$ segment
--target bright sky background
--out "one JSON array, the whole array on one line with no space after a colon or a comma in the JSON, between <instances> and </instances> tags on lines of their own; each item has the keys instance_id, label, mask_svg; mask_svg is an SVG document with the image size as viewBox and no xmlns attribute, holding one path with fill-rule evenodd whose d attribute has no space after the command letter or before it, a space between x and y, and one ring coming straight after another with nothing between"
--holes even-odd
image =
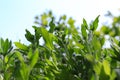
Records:
<instances>
[{"instance_id":1,"label":"bright sky background","mask_svg":"<svg viewBox=\"0 0 120 80\"><path fill-rule=\"evenodd\" d=\"M13 41L16 41L21 40L22 42L26 42L24 35L25 33L25 29L27 29L31 31L33 30L31 26L32 26L34 21L34 17L37 15L39 15L46 11L52 10L55 15L58 16L64 14L69 15L67 16L71 16L80 24L81 24L81 20L84 18L89 22L95 18L96 16L101 15L100 19L100 23L104 22L105 20L104 15L109 9L112 13L116 14L120 14L118 13L118 9L120 8L120 0L0 0L0 37L7 38L8 38Z\"/></svg>"}]
</instances>

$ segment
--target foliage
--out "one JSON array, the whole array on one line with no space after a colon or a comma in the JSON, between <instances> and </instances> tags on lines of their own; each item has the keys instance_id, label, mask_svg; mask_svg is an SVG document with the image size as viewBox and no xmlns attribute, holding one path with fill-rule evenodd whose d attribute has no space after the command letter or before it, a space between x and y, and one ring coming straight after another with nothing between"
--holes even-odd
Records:
<instances>
[{"instance_id":1,"label":"foliage","mask_svg":"<svg viewBox=\"0 0 120 80\"><path fill-rule=\"evenodd\" d=\"M12 49L12 42L7 39L6 40L0 39L0 80L53 80L119 80L120 78L119 72L120 58L120 42L118 39L114 38L115 36L119 36L118 31L119 33L118 27L117 28L118 32L115 31L114 35L111 36L110 34L112 33L113 29L108 27L103 26L100 31L96 31L99 21L99 16L97 16L93 22L89 25L85 19L83 19L83 23L82 23L80 28L76 28L75 24L75 20L72 18L68 18L64 15L62 16L57 20L53 15L51 11L47 13L44 13L40 16L36 16L35 19L36 26L32 26L34 30L35 33L33 34L28 30L26 28L26 33L25 35L26 39L31 43L28 45L26 45L20 42L14 42L16 48ZM105 43L106 39L105 37L106 35L110 35L110 40L111 46L110 48L105 48L103 47ZM116 27L118 25L119 21L119 17L115 17L118 19L113 21L112 26Z\"/></svg>"}]
</instances>

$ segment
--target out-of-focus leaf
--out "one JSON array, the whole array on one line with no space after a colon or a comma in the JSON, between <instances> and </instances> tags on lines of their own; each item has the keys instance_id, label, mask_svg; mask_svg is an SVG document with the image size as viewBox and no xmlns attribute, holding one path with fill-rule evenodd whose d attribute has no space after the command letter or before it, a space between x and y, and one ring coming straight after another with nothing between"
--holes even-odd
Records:
<instances>
[{"instance_id":1,"label":"out-of-focus leaf","mask_svg":"<svg viewBox=\"0 0 120 80\"><path fill-rule=\"evenodd\" d=\"M51 22L49 24L50 28L49 32L52 33L53 33L55 26L54 22L53 21L52 19Z\"/></svg>"},{"instance_id":2,"label":"out-of-focus leaf","mask_svg":"<svg viewBox=\"0 0 120 80\"><path fill-rule=\"evenodd\" d=\"M33 54L32 49L29 49L28 56L28 57L30 60Z\"/></svg>"},{"instance_id":3,"label":"out-of-focus leaf","mask_svg":"<svg viewBox=\"0 0 120 80\"><path fill-rule=\"evenodd\" d=\"M16 54L21 63L20 66L20 73L21 75L23 80L28 80L28 79L29 75L28 77L29 73L29 69L26 64L25 65L24 59L21 53L20 52L16 52Z\"/></svg>"},{"instance_id":4,"label":"out-of-focus leaf","mask_svg":"<svg viewBox=\"0 0 120 80\"><path fill-rule=\"evenodd\" d=\"M94 63L94 57L90 54L86 54L85 57L89 62Z\"/></svg>"},{"instance_id":5,"label":"out-of-focus leaf","mask_svg":"<svg viewBox=\"0 0 120 80\"><path fill-rule=\"evenodd\" d=\"M8 40L9 39L3 40L1 37L0 42L0 54L1 52L4 56L12 50L12 43L11 45L12 42Z\"/></svg>"},{"instance_id":6,"label":"out-of-focus leaf","mask_svg":"<svg viewBox=\"0 0 120 80\"><path fill-rule=\"evenodd\" d=\"M6 55L4 60L6 64L8 61L8 56L7 57Z\"/></svg>"},{"instance_id":7,"label":"out-of-focus leaf","mask_svg":"<svg viewBox=\"0 0 120 80\"><path fill-rule=\"evenodd\" d=\"M67 16L66 18L66 15L63 15L62 18L64 20L66 20Z\"/></svg>"},{"instance_id":8,"label":"out-of-focus leaf","mask_svg":"<svg viewBox=\"0 0 120 80\"><path fill-rule=\"evenodd\" d=\"M107 26L103 25L100 30L102 32L105 34L109 34L110 30L109 26Z\"/></svg>"},{"instance_id":9,"label":"out-of-focus leaf","mask_svg":"<svg viewBox=\"0 0 120 80\"><path fill-rule=\"evenodd\" d=\"M45 13L41 15L41 22L43 26L47 25L48 24L48 20L47 20L49 16L50 15Z\"/></svg>"},{"instance_id":10,"label":"out-of-focus leaf","mask_svg":"<svg viewBox=\"0 0 120 80\"><path fill-rule=\"evenodd\" d=\"M94 36L92 42L92 44L95 50L97 50L101 49L101 44L99 40L98 40L96 36Z\"/></svg>"},{"instance_id":11,"label":"out-of-focus leaf","mask_svg":"<svg viewBox=\"0 0 120 80\"><path fill-rule=\"evenodd\" d=\"M102 66L99 77L99 80L110 80L109 77L110 76L106 74L103 66Z\"/></svg>"},{"instance_id":12,"label":"out-of-focus leaf","mask_svg":"<svg viewBox=\"0 0 120 80\"><path fill-rule=\"evenodd\" d=\"M25 45L19 42L14 42L15 46L20 49L26 51L28 51L28 47Z\"/></svg>"},{"instance_id":13,"label":"out-of-focus leaf","mask_svg":"<svg viewBox=\"0 0 120 80\"><path fill-rule=\"evenodd\" d=\"M104 37L100 39L101 46L103 46L105 42L105 38Z\"/></svg>"},{"instance_id":14,"label":"out-of-focus leaf","mask_svg":"<svg viewBox=\"0 0 120 80\"><path fill-rule=\"evenodd\" d=\"M72 26L72 24L73 26L75 22L76 21L71 18L69 18L68 23L68 24Z\"/></svg>"},{"instance_id":15,"label":"out-of-focus leaf","mask_svg":"<svg viewBox=\"0 0 120 80\"><path fill-rule=\"evenodd\" d=\"M9 48L9 44L10 46L8 39L6 39L4 43L3 52L6 53L7 53L7 52Z\"/></svg>"},{"instance_id":16,"label":"out-of-focus leaf","mask_svg":"<svg viewBox=\"0 0 120 80\"><path fill-rule=\"evenodd\" d=\"M82 44L78 43L76 43L76 47L77 46L81 49L85 48L84 47Z\"/></svg>"},{"instance_id":17,"label":"out-of-focus leaf","mask_svg":"<svg viewBox=\"0 0 120 80\"><path fill-rule=\"evenodd\" d=\"M24 59L21 53L20 52L16 52L16 54L19 60L24 63Z\"/></svg>"},{"instance_id":18,"label":"out-of-focus leaf","mask_svg":"<svg viewBox=\"0 0 120 80\"><path fill-rule=\"evenodd\" d=\"M4 80L2 75L0 73L0 80Z\"/></svg>"},{"instance_id":19,"label":"out-of-focus leaf","mask_svg":"<svg viewBox=\"0 0 120 80\"><path fill-rule=\"evenodd\" d=\"M87 33L86 28L82 23L81 28L82 36L85 38L87 38Z\"/></svg>"},{"instance_id":20,"label":"out-of-focus leaf","mask_svg":"<svg viewBox=\"0 0 120 80\"><path fill-rule=\"evenodd\" d=\"M39 40L41 36L41 34L39 34L38 29L39 31L39 27L33 26L32 27L34 28L35 32L35 38L34 38L37 43L39 44Z\"/></svg>"},{"instance_id":21,"label":"out-of-focus leaf","mask_svg":"<svg viewBox=\"0 0 120 80\"><path fill-rule=\"evenodd\" d=\"M102 66L102 64L103 63L99 62L97 63L93 66L93 68L94 70L97 75L100 75Z\"/></svg>"},{"instance_id":22,"label":"out-of-focus leaf","mask_svg":"<svg viewBox=\"0 0 120 80\"><path fill-rule=\"evenodd\" d=\"M54 48L53 43L53 39L50 34L45 28L41 27L40 30L41 36L42 34L44 41L45 39L46 46L52 50Z\"/></svg>"},{"instance_id":23,"label":"out-of-focus leaf","mask_svg":"<svg viewBox=\"0 0 120 80\"><path fill-rule=\"evenodd\" d=\"M92 31L96 30L98 26L99 18L100 15L95 18L97 19L95 19L90 27L90 28Z\"/></svg>"},{"instance_id":24,"label":"out-of-focus leaf","mask_svg":"<svg viewBox=\"0 0 120 80\"><path fill-rule=\"evenodd\" d=\"M83 17L83 24L86 28L87 30L88 28L88 26L86 21Z\"/></svg>"},{"instance_id":25,"label":"out-of-focus leaf","mask_svg":"<svg viewBox=\"0 0 120 80\"><path fill-rule=\"evenodd\" d=\"M115 80L115 79L117 76L116 72L114 71L112 71L112 74L110 76L110 80Z\"/></svg>"},{"instance_id":26,"label":"out-of-focus leaf","mask_svg":"<svg viewBox=\"0 0 120 80\"><path fill-rule=\"evenodd\" d=\"M103 63L103 67L106 74L109 75L111 74L111 71L109 62L106 60L104 60Z\"/></svg>"},{"instance_id":27,"label":"out-of-focus leaf","mask_svg":"<svg viewBox=\"0 0 120 80\"><path fill-rule=\"evenodd\" d=\"M111 41L116 44L117 44L118 46L119 42L117 39L113 38L111 38Z\"/></svg>"},{"instance_id":28,"label":"out-of-focus leaf","mask_svg":"<svg viewBox=\"0 0 120 80\"><path fill-rule=\"evenodd\" d=\"M36 49L31 59L30 66L30 70L34 67L38 60L39 56L39 51L40 50Z\"/></svg>"},{"instance_id":29,"label":"out-of-focus leaf","mask_svg":"<svg viewBox=\"0 0 120 80\"><path fill-rule=\"evenodd\" d=\"M26 29L26 34L25 35L26 39L32 43L34 43L34 35L33 35L27 30Z\"/></svg>"}]
</instances>

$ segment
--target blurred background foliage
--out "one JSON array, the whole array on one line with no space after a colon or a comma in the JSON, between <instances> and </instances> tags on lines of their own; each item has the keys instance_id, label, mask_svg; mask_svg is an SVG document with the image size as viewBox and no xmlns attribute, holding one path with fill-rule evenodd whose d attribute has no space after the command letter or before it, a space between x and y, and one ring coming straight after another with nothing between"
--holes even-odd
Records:
<instances>
[{"instance_id":1,"label":"blurred background foliage","mask_svg":"<svg viewBox=\"0 0 120 80\"><path fill-rule=\"evenodd\" d=\"M3 80L120 80L120 47L119 34L120 17L118 16L113 16L109 11L107 16L111 18L112 19L112 23L108 25L106 24L103 25L100 30L97 30L97 29L99 22L99 15L89 24L84 18L82 24L77 27L76 28L75 21L72 17L69 18L65 15L63 15L58 18L57 18L53 15L52 11L49 11L35 17L35 24L36 25L32 26L34 30L34 33L32 33L28 30L26 28L26 32L25 36L29 43L31 44L27 45L25 44L19 41L20 42L14 42L14 43L16 47L13 50L12 43L12 42L7 39L3 40L1 37L0 42L0 79ZM107 48L103 46L106 44L105 43L108 39L110 45L111 46ZM105 37L108 36L108 38Z\"/></svg>"}]
</instances>

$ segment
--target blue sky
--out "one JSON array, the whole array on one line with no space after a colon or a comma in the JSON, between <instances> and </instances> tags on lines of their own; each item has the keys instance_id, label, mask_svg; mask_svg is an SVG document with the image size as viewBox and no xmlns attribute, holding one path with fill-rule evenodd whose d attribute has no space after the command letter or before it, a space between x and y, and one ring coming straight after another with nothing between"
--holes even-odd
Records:
<instances>
[{"instance_id":1,"label":"blue sky","mask_svg":"<svg viewBox=\"0 0 120 80\"><path fill-rule=\"evenodd\" d=\"M105 17L104 19L104 15L109 9L112 13L116 14L120 14L118 13L118 9L120 8L120 1L118 0L0 0L0 37L7 38L8 38L13 41L16 41L21 40L22 42L26 42L24 35L25 33L25 29L27 29L31 31L33 31L32 26L34 21L34 17L37 15L39 15L46 11L52 10L53 12L56 16L61 16L59 15L65 14L69 16L72 16L77 22L80 25L83 18L84 18L89 22L95 18L96 16L101 15L100 19L100 23L101 23L107 20L106 19Z\"/></svg>"}]
</instances>

